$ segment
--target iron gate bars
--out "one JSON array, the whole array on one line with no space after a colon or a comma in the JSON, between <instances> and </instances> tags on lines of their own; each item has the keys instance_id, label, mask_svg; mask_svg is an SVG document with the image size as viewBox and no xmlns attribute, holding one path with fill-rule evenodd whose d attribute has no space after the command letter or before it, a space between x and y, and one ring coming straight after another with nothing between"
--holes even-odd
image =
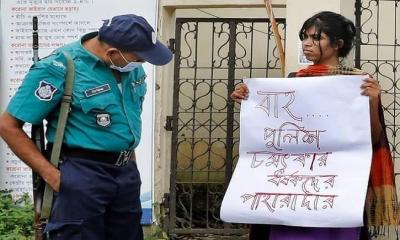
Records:
<instances>
[{"instance_id":1,"label":"iron gate bars","mask_svg":"<svg viewBox=\"0 0 400 240\"><path fill-rule=\"evenodd\" d=\"M267 19L178 18L176 24L175 56L173 107L173 116L169 117L171 123L172 137L170 189L169 204L169 232L185 234L201 233L224 234L243 234L245 230L242 225L226 224L219 217L220 204L238 158L239 136L239 112L240 106L229 99L230 94L238 83L245 77L280 77L279 54L275 44L271 27ZM285 19L277 19L278 24L281 35L285 37Z\"/></svg>"}]
</instances>

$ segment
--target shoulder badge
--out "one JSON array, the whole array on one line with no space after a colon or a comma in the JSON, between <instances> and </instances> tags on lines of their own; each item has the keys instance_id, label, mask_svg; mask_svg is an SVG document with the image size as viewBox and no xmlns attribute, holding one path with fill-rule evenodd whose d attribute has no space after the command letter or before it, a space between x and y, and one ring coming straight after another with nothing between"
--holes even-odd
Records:
<instances>
[{"instance_id":1,"label":"shoulder badge","mask_svg":"<svg viewBox=\"0 0 400 240\"><path fill-rule=\"evenodd\" d=\"M51 84L43 80L41 81L40 81L39 85L35 92L35 96L40 100L43 101L48 101L52 100L54 94L57 90L58 89Z\"/></svg>"}]
</instances>

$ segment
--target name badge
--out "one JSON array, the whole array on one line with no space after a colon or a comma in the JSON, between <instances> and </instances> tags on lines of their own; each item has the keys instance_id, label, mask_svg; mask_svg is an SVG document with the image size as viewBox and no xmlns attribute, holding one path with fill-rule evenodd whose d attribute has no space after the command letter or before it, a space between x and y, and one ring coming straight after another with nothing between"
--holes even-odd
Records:
<instances>
[{"instance_id":1,"label":"name badge","mask_svg":"<svg viewBox=\"0 0 400 240\"><path fill-rule=\"evenodd\" d=\"M93 88L85 90L84 93L86 97L91 97L98 94L106 92L111 90L110 86L109 84L106 84Z\"/></svg>"}]
</instances>

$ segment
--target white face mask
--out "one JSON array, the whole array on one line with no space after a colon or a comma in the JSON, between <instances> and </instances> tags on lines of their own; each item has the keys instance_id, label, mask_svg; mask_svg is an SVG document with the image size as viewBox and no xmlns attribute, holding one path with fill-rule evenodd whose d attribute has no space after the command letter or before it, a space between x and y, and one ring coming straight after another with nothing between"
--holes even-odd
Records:
<instances>
[{"instance_id":1,"label":"white face mask","mask_svg":"<svg viewBox=\"0 0 400 240\"><path fill-rule=\"evenodd\" d=\"M126 59L121 52L119 52L120 54L127 64L123 67L116 66L112 61L110 57L110 59L111 63L110 68L114 69L120 72L130 72L132 71L143 64L143 62L130 62L126 60Z\"/></svg>"}]
</instances>

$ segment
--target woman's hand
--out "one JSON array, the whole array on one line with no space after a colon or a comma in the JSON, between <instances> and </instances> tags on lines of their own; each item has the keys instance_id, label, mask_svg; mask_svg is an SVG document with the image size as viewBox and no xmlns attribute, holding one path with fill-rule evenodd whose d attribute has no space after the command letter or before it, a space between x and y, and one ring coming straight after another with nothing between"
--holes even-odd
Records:
<instances>
[{"instance_id":1,"label":"woman's hand","mask_svg":"<svg viewBox=\"0 0 400 240\"><path fill-rule=\"evenodd\" d=\"M247 85L243 83L241 83L236 86L234 91L232 93L230 97L231 97L231 99L238 103L241 103L242 100L247 100L249 92Z\"/></svg>"},{"instance_id":2,"label":"woman's hand","mask_svg":"<svg viewBox=\"0 0 400 240\"><path fill-rule=\"evenodd\" d=\"M375 143L379 142L381 134L382 134L382 128L383 128L380 122L379 111L379 105L380 99L381 87L378 82L378 81L370 77L369 78L362 80L364 81L361 86L362 91L361 94L365 96L368 96L370 100L370 110L371 128L372 142Z\"/></svg>"},{"instance_id":3,"label":"woman's hand","mask_svg":"<svg viewBox=\"0 0 400 240\"><path fill-rule=\"evenodd\" d=\"M364 82L361 86L362 91L361 94L365 96L369 96L371 101L375 102L376 101L380 102L379 101L379 97L381 92L381 87L378 82L378 81L372 78L368 78L363 80Z\"/></svg>"}]
</instances>

